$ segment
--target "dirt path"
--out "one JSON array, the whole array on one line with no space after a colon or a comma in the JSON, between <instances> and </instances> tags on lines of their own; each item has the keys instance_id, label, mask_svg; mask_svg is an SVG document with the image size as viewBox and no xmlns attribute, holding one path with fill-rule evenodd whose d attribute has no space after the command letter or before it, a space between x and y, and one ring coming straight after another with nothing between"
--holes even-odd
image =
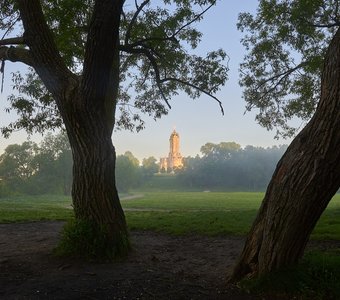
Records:
<instances>
[{"instance_id":1,"label":"dirt path","mask_svg":"<svg viewBox=\"0 0 340 300\"><path fill-rule=\"evenodd\" d=\"M141 198L145 195L142 194L131 194L133 195L128 195L120 198L121 201L133 200Z\"/></svg>"},{"instance_id":2,"label":"dirt path","mask_svg":"<svg viewBox=\"0 0 340 300\"><path fill-rule=\"evenodd\" d=\"M51 255L53 249L56 245L63 222L35 222L31 223L0 224L0 300L15 299L126 299L218 299L249 300L258 298L240 292L235 288L226 286L226 277L245 243L243 238L229 237L216 237L212 238L199 236L176 237L150 232L131 232L131 238L134 249L127 259L123 261L109 264L88 263L57 258ZM339 242L312 242L309 247L319 248L340 247ZM261 297L261 299L274 300L273 297Z\"/></svg>"},{"instance_id":3,"label":"dirt path","mask_svg":"<svg viewBox=\"0 0 340 300\"><path fill-rule=\"evenodd\" d=\"M134 250L125 261L109 264L87 263L56 258L51 255L51 251L56 245L59 233L63 225L63 222L33 222L35 223L0 224L0 299L256 299L231 288L225 289L225 280L227 272L240 252L244 241L240 238L212 238L192 236L186 237L172 237L167 235L150 232L132 232L131 237Z\"/></svg>"}]
</instances>

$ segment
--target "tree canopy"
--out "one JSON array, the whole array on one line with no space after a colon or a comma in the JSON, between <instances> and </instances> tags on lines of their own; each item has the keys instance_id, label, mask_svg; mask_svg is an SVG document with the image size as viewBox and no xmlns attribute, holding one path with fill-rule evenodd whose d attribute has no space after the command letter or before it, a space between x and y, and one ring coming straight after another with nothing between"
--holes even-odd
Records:
<instances>
[{"instance_id":1,"label":"tree canopy","mask_svg":"<svg viewBox=\"0 0 340 300\"><path fill-rule=\"evenodd\" d=\"M256 15L245 13L240 14L238 28L245 33L242 41L247 53L241 66L240 84L244 89L244 95L247 105L247 110L258 109L257 120L261 125L269 129L277 128L277 135L290 136L296 131L290 126L289 121L296 117L300 118L305 121L309 120L314 111L320 98L321 72L326 50L333 35L340 24L340 14L339 10L340 0L302 0L298 1L282 0L261 0Z\"/></svg>"},{"instance_id":2,"label":"tree canopy","mask_svg":"<svg viewBox=\"0 0 340 300\"><path fill-rule=\"evenodd\" d=\"M172 97L183 91L193 98L197 98L203 93L210 96L221 105L215 94L227 79L226 53L221 49L207 53L204 57L189 52L197 47L202 37L201 33L195 28L195 24L201 20L205 12L215 5L216 0L174 1L145 1L125 1L123 6L119 31L119 57L115 63L119 70L119 82L118 109L116 127L140 130L145 126L141 113L145 113L158 119L169 110ZM50 92L35 73L29 50L26 46L17 2L13 0L1 0L0 25L3 35L0 41L0 58L15 61L21 61L31 66L27 74L15 73L13 77L14 85L19 94L10 94L8 111L13 110L19 115L18 119L0 130L5 136L18 129L26 129L29 133L62 126L62 121L57 107ZM91 17L95 4L95 0L79 1L68 0L50 1L42 0L41 4L47 24L53 32L57 48L68 68L78 76L83 76L86 44ZM9 37L12 33L16 37Z\"/></svg>"}]
</instances>

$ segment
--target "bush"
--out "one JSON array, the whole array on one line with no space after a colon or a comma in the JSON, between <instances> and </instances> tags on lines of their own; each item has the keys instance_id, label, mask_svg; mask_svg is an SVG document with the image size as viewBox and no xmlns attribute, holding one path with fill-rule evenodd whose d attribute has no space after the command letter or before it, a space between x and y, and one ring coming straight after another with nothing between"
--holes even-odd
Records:
<instances>
[{"instance_id":1,"label":"bush","mask_svg":"<svg viewBox=\"0 0 340 300\"><path fill-rule=\"evenodd\" d=\"M59 256L66 256L75 257L88 260L103 261L111 261L125 255L130 247L128 237L123 238L118 241L114 241L114 239L109 237L108 230L104 226L100 226L93 222L82 220L71 220L63 227L62 236L58 246L54 252Z\"/></svg>"}]
</instances>

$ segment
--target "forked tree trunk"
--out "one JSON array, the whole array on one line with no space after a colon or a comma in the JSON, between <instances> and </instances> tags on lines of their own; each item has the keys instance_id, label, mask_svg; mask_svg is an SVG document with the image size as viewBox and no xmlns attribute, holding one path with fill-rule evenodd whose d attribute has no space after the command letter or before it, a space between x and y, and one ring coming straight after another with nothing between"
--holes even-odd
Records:
<instances>
[{"instance_id":1,"label":"forked tree trunk","mask_svg":"<svg viewBox=\"0 0 340 300\"><path fill-rule=\"evenodd\" d=\"M116 156L111 137L114 125L116 107L119 84L119 52L118 48L120 16L123 0L116 1L105 0L96 2L87 40L83 76L79 87L75 89L74 96L66 107L67 101L63 101L62 109L66 108L63 117L72 149L74 165L73 170L73 176L72 197L76 219L94 224L99 230L104 229L107 249L113 256L126 254L129 248L128 233L124 214L118 196L115 179L115 168Z\"/></svg>"},{"instance_id":2,"label":"forked tree trunk","mask_svg":"<svg viewBox=\"0 0 340 300\"><path fill-rule=\"evenodd\" d=\"M278 164L269 185L259 212L248 235L244 249L234 269L230 280L235 282L245 277L257 276L297 263L302 256L310 235L319 218L329 202L340 186L340 32L339 29L330 44L326 56L322 77L321 98L315 114L309 123L292 142Z\"/></svg>"}]
</instances>

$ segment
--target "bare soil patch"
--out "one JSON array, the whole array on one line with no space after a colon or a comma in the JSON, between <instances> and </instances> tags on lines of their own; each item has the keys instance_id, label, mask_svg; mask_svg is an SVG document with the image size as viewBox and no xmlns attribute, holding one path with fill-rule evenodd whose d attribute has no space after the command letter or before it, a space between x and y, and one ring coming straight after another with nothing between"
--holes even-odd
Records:
<instances>
[{"instance_id":1,"label":"bare soil patch","mask_svg":"<svg viewBox=\"0 0 340 300\"><path fill-rule=\"evenodd\" d=\"M249 300L258 298L239 291L236 287L226 285L226 277L243 247L244 239L237 237L211 237L193 236L177 237L151 232L132 231L131 236L133 250L127 258L121 261L113 263L92 263L59 258L52 255L52 250L57 244L63 222L34 222L30 223L0 224L0 299L176 299L230 299Z\"/></svg>"}]
</instances>

